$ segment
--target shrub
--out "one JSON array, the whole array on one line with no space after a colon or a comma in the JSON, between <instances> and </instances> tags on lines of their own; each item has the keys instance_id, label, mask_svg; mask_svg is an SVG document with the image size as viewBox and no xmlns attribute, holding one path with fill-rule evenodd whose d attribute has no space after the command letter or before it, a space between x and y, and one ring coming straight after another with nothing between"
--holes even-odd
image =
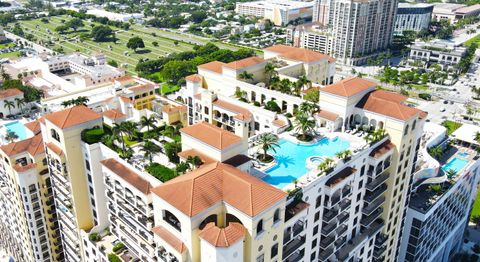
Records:
<instances>
[{"instance_id":1,"label":"shrub","mask_svg":"<svg viewBox=\"0 0 480 262\"><path fill-rule=\"evenodd\" d=\"M150 174L156 178L163 182L166 182L176 177L177 175L175 171L169 168L158 163L153 163L145 167L145 170Z\"/></svg>"},{"instance_id":2,"label":"shrub","mask_svg":"<svg viewBox=\"0 0 480 262\"><path fill-rule=\"evenodd\" d=\"M89 240L94 242L98 241L100 237L99 236L97 233L91 233L89 236Z\"/></svg>"},{"instance_id":3,"label":"shrub","mask_svg":"<svg viewBox=\"0 0 480 262\"><path fill-rule=\"evenodd\" d=\"M113 246L112 251L116 253L120 253L118 252L120 251L125 248L125 247L124 243L120 242L117 243Z\"/></svg>"},{"instance_id":4,"label":"shrub","mask_svg":"<svg viewBox=\"0 0 480 262\"><path fill-rule=\"evenodd\" d=\"M261 106L260 102L256 101L252 104L255 106L260 107Z\"/></svg>"},{"instance_id":5,"label":"shrub","mask_svg":"<svg viewBox=\"0 0 480 262\"><path fill-rule=\"evenodd\" d=\"M87 143L90 144L100 142L105 133L104 132L102 128L98 127L94 127L94 128L84 130L83 132L82 130L82 140Z\"/></svg>"},{"instance_id":6,"label":"shrub","mask_svg":"<svg viewBox=\"0 0 480 262\"><path fill-rule=\"evenodd\" d=\"M418 97L424 100L430 101L431 99L431 95L427 93L421 93L417 95L419 96Z\"/></svg>"},{"instance_id":7,"label":"shrub","mask_svg":"<svg viewBox=\"0 0 480 262\"><path fill-rule=\"evenodd\" d=\"M274 101L268 101L265 106L265 109L275 112L279 113L281 110L277 103Z\"/></svg>"},{"instance_id":8,"label":"shrub","mask_svg":"<svg viewBox=\"0 0 480 262\"><path fill-rule=\"evenodd\" d=\"M109 254L108 255L108 260L111 262L122 262L122 260L115 254L111 253Z\"/></svg>"},{"instance_id":9,"label":"shrub","mask_svg":"<svg viewBox=\"0 0 480 262\"><path fill-rule=\"evenodd\" d=\"M290 118L294 116L290 113L286 113L285 116L288 118Z\"/></svg>"}]
</instances>

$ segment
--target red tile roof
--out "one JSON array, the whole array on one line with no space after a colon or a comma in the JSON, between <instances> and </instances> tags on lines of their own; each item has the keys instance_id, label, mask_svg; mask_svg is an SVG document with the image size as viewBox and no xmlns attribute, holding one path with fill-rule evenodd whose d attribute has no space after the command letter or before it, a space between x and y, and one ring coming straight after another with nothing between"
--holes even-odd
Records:
<instances>
[{"instance_id":1,"label":"red tile roof","mask_svg":"<svg viewBox=\"0 0 480 262\"><path fill-rule=\"evenodd\" d=\"M215 105L229 111L233 112L238 114L234 116L234 117L240 120L246 120L251 119L252 115L252 114L249 110L237 105L228 102L220 99L218 99L213 102L214 106Z\"/></svg>"},{"instance_id":2,"label":"red tile roof","mask_svg":"<svg viewBox=\"0 0 480 262\"><path fill-rule=\"evenodd\" d=\"M102 115L113 120L124 118L127 116L120 111L116 109L111 109L103 112L102 111Z\"/></svg>"},{"instance_id":3,"label":"red tile roof","mask_svg":"<svg viewBox=\"0 0 480 262\"><path fill-rule=\"evenodd\" d=\"M197 74L192 74L194 75L190 75L185 78L186 81L195 82L202 82L203 78L201 75Z\"/></svg>"},{"instance_id":4,"label":"red tile roof","mask_svg":"<svg viewBox=\"0 0 480 262\"><path fill-rule=\"evenodd\" d=\"M197 156L202 160L203 164L210 164L216 162L215 160L195 149L190 149L178 153L178 156L184 159L186 159L190 156L195 157L193 156Z\"/></svg>"},{"instance_id":5,"label":"red tile roof","mask_svg":"<svg viewBox=\"0 0 480 262\"><path fill-rule=\"evenodd\" d=\"M324 119L331 121L336 121L337 117L338 119L338 114L329 111L323 110L321 109L318 113L314 114L317 116Z\"/></svg>"},{"instance_id":6,"label":"red tile roof","mask_svg":"<svg viewBox=\"0 0 480 262\"><path fill-rule=\"evenodd\" d=\"M85 106L81 105L80 106L76 106L49 114L45 116L46 119L59 128L63 129L71 127L102 118L102 116Z\"/></svg>"},{"instance_id":7,"label":"red tile roof","mask_svg":"<svg viewBox=\"0 0 480 262\"><path fill-rule=\"evenodd\" d=\"M100 163L121 178L144 194L149 194L152 187L149 181L148 181L138 174L115 159L111 158L100 161Z\"/></svg>"},{"instance_id":8,"label":"red tile roof","mask_svg":"<svg viewBox=\"0 0 480 262\"><path fill-rule=\"evenodd\" d=\"M369 89L373 89L376 85L376 83L357 77L349 77L351 78L344 79L339 81L320 89L322 93L325 92L340 96L347 97L353 96Z\"/></svg>"},{"instance_id":9,"label":"red tile roof","mask_svg":"<svg viewBox=\"0 0 480 262\"><path fill-rule=\"evenodd\" d=\"M280 119L276 119L272 121L272 124L278 127L283 127L287 125L288 124L284 121Z\"/></svg>"},{"instance_id":10,"label":"red tile roof","mask_svg":"<svg viewBox=\"0 0 480 262\"><path fill-rule=\"evenodd\" d=\"M199 234L200 238L208 242L212 245L216 247L228 247L237 242L243 239L245 235L245 229L243 225L239 223L235 222L229 223L227 227L223 228L217 227L214 222L210 222L203 228Z\"/></svg>"},{"instance_id":11,"label":"red tile roof","mask_svg":"<svg viewBox=\"0 0 480 262\"><path fill-rule=\"evenodd\" d=\"M223 66L225 67L233 69L242 69L250 67L259 64L264 63L267 61L262 58L256 56L252 56L252 57L247 58L236 61L231 62Z\"/></svg>"},{"instance_id":12,"label":"red tile roof","mask_svg":"<svg viewBox=\"0 0 480 262\"><path fill-rule=\"evenodd\" d=\"M156 235L160 237L162 239L169 245L180 253L182 254L188 249L185 245L181 240L171 233L165 228L161 226L157 226L153 228L152 227L152 232Z\"/></svg>"},{"instance_id":13,"label":"red tile roof","mask_svg":"<svg viewBox=\"0 0 480 262\"><path fill-rule=\"evenodd\" d=\"M215 72L221 74L222 74L223 71L222 68L225 64L226 65L225 63L217 61L213 61L205 64L199 65L198 68L199 68L210 71Z\"/></svg>"},{"instance_id":14,"label":"red tile roof","mask_svg":"<svg viewBox=\"0 0 480 262\"><path fill-rule=\"evenodd\" d=\"M4 145L0 147L0 151L1 150L8 156L13 156L22 153L26 152L33 156L35 156L39 154L44 153L44 148L42 136L41 134L38 134L34 136L34 137Z\"/></svg>"},{"instance_id":15,"label":"red tile roof","mask_svg":"<svg viewBox=\"0 0 480 262\"><path fill-rule=\"evenodd\" d=\"M63 150L54 144L55 143L50 142L46 144L46 148L47 146L48 150L53 151L56 155L60 156L64 156L64 154Z\"/></svg>"},{"instance_id":16,"label":"red tile roof","mask_svg":"<svg viewBox=\"0 0 480 262\"><path fill-rule=\"evenodd\" d=\"M173 206L186 215L191 217L196 215L208 208L222 202L232 206L247 215L252 217L257 215L266 209L285 199L288 194L268 184L261 180L243 172L236 168L226 164L220 163L213 163L201 167L193 171L173 179L153 189L152 192Z\"/></svg>"},{"instance_id":17,"label":"red tile roof","mask_svg":"<svg viewBox=\"0 0 480 262\"><path fill-rule=\"evenodd\" d=\"M19 164L18 164L13 167L16 171L20 173L20 172L24 172L34 168L36 167L36 163L30 163L30 164L23 166Z\"/></svg>"},{"instance_id":18,"label":"red tile roof","mask_svg":"<svg viewBox=\"0 0 480 262\"><path fill-rule=\"evenodd\" d=\"M242 138L228 131L215 126L205 122L201 122L181 129L180 132L186 134L215 148L222 150L230 146L241 142Z\"/></svg>"},{"instance_id":19,"label":"red tile roof","mask_svg":"<svg viewBox=\"0 0 480 262\"><path fill-rule=\"evenodd\" d=\"M150 91L155 89L155 86L152 84L148 83L146 84L139 85L137 86L129 87L128 90L135 92L141 92Z\"/></svg>"},{"instance_id":20,"label":"red tile roof","mask_svg":"<svg viewBox=\"0 0 480 262\"><path fill-rule=\"evenodd\" d=\"M275 45L270 47L264 49L264 50L277 53L282 57L292 60L304 62L313 62L321 60L326 59L330 62L334 62L336 59L325 54L315 51L307 49L283 45Z\"/></svg>"},{"instance_id":21,"label":"red tile roof","mask_svg":"<svg viewBox=\"0 0 480 262\"><path fill-rule=\"evenodd\" d=\"M370 93L365 96L356 106L365 110L387 116L397 119L402 120L407 120L417 115L421 115L422 111L418 109L408 106L398 102L398 94L381 90L377 90ZM380 96L376 93L381 91Z\"/></svg>"},{"instance_id":22,"label":"red tile roof","mask_svg":"<svg viewBox=\"0 0 480 262\"><path fill-rule=\"evenodd\" d=\"M23 95L24 93L18 89L14 88L9 88L11 89L0 90L0 99L16 96Z\"/></svg>"},{"instance_id":23,"label":"red tile roof","mask_svg":"<svg viewBox=\"0 0 480 262\"><path fill-rule=\"evenodd\" d=\"M25 127L32 131L35 134L37 134L41 132L41 131L40 121L39 120L35 120L31 122L25 124Z\"/></svg>"}]
</instances>

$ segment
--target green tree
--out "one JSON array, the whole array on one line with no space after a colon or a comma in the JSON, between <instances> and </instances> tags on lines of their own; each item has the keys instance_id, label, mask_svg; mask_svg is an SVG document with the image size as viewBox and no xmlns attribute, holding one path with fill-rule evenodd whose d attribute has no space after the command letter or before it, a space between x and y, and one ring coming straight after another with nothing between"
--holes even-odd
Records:
<instances>
[{"instance_id":1,"label":"green tree","mask_svg":"<svg viewBox=\"0 0 480 262\"><path fill-rule=\"evenodd\" d=\"M137 36L130 38L126 44L127 48L133 49L135 53L136 51L137 53L137 49L142 48L146 47L145 46L143 39Z\"/></svg>"},{"instance_id":2,"label":"green tree","mask_svg":"<svg viewBox=\"0 0 480 262\"><path fill-rule=\"evenodd\" d=\"M6 135L5 138L10 143L14 142L15 140L19 138L17 134L15 132L11 131L8 130Z\"/></svg>"},{"instance_id":3,"label":"green tree","mask_svg":"<svg viewBox=\"0 0 480 262\"><path fill-rule=\"evenodd\" d=\"M268 87L270 87L270 82L271 84L272 77L276 76L279 73L275 70L275 66L271 63L270 62L266 64L264 70L265 68L265 73L266 79L265 79L267 88Z\"/></svg>"},{"instance_id":4,"label":"green tree","mask_svg":"<svg viewBox=\"0 0 480 262\"><path fill-rule=\"evenodd\" d=\"M174 163L178 163L178 152L180 152L181 148L181 144L175 141L176 142L173 142L165 143L164 147L165 153L169 159L169 161Z\"/></svg>"},{"instance_id":5,"label":"green tree","mask_svg":"<svg viewBox=\"0 0 480 262\"><path fill-rule=\"evenodd\" d=\"M305 93L304 99L310 102L314 103L318 103L319 101L320 96L320 92L317 90L314 89L307 91L306 95Z\"/></svg>"},{"instance_id":6,"label":"green tree","mask_svg":"<svg viewBox=\"0 0 480 262\"><path fill-rule=\"evenodd\" d=\"M246 71L242 71L244 72L240 73L238 77L240 77L238 78L246 81L253 80L253 74L250 73Z\"/></svg>"},{"instance_id":7,"label":"green tree","mask_svg":"<svg viewBox=\"0 0 480 262\"><path fill-rule=\"evenodd\" d=\"M90 34L93 40L97 42L102 42L110 40L112 37L113 39L114 34L113 30L109 27L104 25L97 25L91 30L91 34Z\"/></svg>"},{"instance_id":8,"label":"green tree","mask_svg":"<svg viewBox=\"0 0 480 262\"><path fill-rule=\"evenodd\" d=\"M143 153L144 151L144 157L148 159L151 165L153 155L161 151L161 148L157 145L151 141L147 140L141 145L140 149Z\"/></svg>"},{"instance_id":9,"label":"green tree","mask_svg":"<svg viewBox=\"0 0 480 262\"><path fill-rule=\"evenodd\" d=\"M177 46L179 45L179 41L178 40L174 40L173 43L176 47Z\"/></svg>"},{"instance_id":10,"label":"green tree","mask_svg":"<svg viewBox=\"0 0 480 262\"><path fill-rule=\"evenodd\" d=\"M305 114L308 115L312 115L317 109L318 108L317 105L309 102L304 102L300 104L299 109L300 112Z\"/></svg>"},{"instance_id":11,"label":"green tree","mask_svg":"<svg viewBox=\"0 0 480 262\"><path fill-rule=\"evenodd\" d=\"M79 18L74 18L72 19L66 23L66 26L71 28L76 32L78 28L83 27L84 25L83 20Z\"/></svg>"},{"instance_id":12,"label":"green tree","mask_svg":"<svg viewBox=\"0 0 480 262\"><path fill-rule=\"evenodd\" d=\"M188 156L186 162L187 163L189 164L192 170L197 168L204 163L203 162L200 158L201 157L195 156Z\"/></svg>"},{"instance_id":13,"label":"green tree","mask_svg":"<svg viewBox=\"0 0 480 262\"><path fill-rule=\"evenodd\" d=\"M260 159L262 161L267 161L272 158L268 155L268 151L276 152L276 148L279 147L278 138L279 137L271 133L263 133L263 134L259 136L257 141L258 147L262 152Z\"/></svg>"},{"instance_id":14,"label":"green tree","mask_svg":"<svg viewBox=\"0 0 480 262\"><path fill-rule=\"evenodd\" d=\"M159 46L158 42L154 41L153 40L152 44L154 47L158 47Z\"/></svg>"},{"instance_id":15,"label":"green tree","mask_svg":"<svg viewBox=\"0 0 480 262\"><path fill-rule=\"evenodd\" d=\"M428 153L434 158L438 160L439 158L443 156L443 148L440 146L436 146L434 147L433 147L429 149L428 148Z\"/></svg>"},{"instance_id":16,"label":"green tree","mask_svg":"<svg viewBox=\"0 0 480 262\"><path fill-rule=\"evenodd\" d=\"M447 169L449 170L445 171L445 173L448 179L451 180L457 175L457 172L453 169Z\"/></svg>"},{"instance_id":17,"label":"green tree","mask_svg":"<svg viewBox=\"0 0 480 262\"><path fill-rule=\"evenodd\" d=\"M114 61L116 60L111 59L106 63L111 66L116 67L118 68L119 66L118 62Z\"/></svg>"},{"instance_id":18,"label":"green tree","mask_svg":"<svg viewBox=\"0 0 480 262\"><path fill-rule=\"evenodd\" d=\"M474 136L474 140L478 143L480 143L480 132L477 131Z\"/></svg>"},{"instance_id":19,"label":"green tree","mask_svg":"<svg viewBox=\"0 0 480 262\"><path fill-rule=\"evenodd\" d=\"M23 111L23 107L26 103L25 99L23 98L15 98L15 100L17 107L18 108L22 111Z\"/></svg>"},{"instance_id":20,"label":"green tree","mask_svg":"<svg viewBox=\"0 0 480 262\"><path fill-rule=\"evenodd\" d=\"M15 105L13 101L5 100L4 103L4 107L7 108L8 108L9 112L10 116L11 114L11 109L16 107L15 106Z\"/></svg>"},{"instance_id":21,"label":"green tree","mask_svg":"<svg viewBox=\"0 0 480 262\"><path fill-rule=\"evenodd\" d=\"M69 27L65 25L60 25L56 27L55 28L54 30L60 34L64 34L65 32L69 30Z\"/></svg>"},{"instance_id":22,"label":"green tree","mask_svg":"<svg viewBox=\"0 0 480 262\"><path fill-rule=\"evenodd\" d=\"M150 128L152 128L152 129L156 127L157 120L154 115L152 115L148 117L146 116L142 116L140 120L140 125L143 129L143 127L147 127L147 132L150 132Z\"/></svg>"},{"instance_id":23,"label":"green tree","mask_svg":"<svg viewBox=\"0 0 480 262\"><path fill-rule=\"evenodd\" d=\"M299 112L295 117L294 125L295 127L295 132L299 133L300 134L296 137L300 140L303 141L307 141L311 139L311 135L314 131L314 130L316 123L313 117L302 112Z\"/></svg>"}]
</instances>

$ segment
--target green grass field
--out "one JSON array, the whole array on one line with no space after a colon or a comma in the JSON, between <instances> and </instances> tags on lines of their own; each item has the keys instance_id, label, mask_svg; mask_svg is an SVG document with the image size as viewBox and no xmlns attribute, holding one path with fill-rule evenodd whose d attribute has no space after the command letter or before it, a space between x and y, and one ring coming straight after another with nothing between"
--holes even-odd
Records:
<instances>
[{"instance_id":1,"label":"green grass field","mask_svg":"<svg viewBox=\"0 0 480 262\"><path fill-rule=\"evenodd\" d=\"M446 120L442 122L442 125L447 128L447 134L450 135L456 130L463 125L460 123L449 120Z\"/></svg>"},{"instance_id":2,"label":"green grass field","mask_svg":"<svg viewBox=\"0 0 480 262\"><path fill-rule=\"evenodd\" d=\"M20 56L20 52L18 51L14 51L16 52L5 53L1 53L0 55L0 59L5 58L15 58Z\"/></svg>"},{"instance_id":3,"label":"green grass field","mask_svg":"<svg viewBox=\"0 0 480 262\"><path fill-rule=\"evenodd\" d=\"M480 216L480 188L478 188L477 191L477 196L475 201L472 207L472 211L471 213L470 220L473 220L471 219L477 216Z\"/></svg>"},{"instance_id":4,"label":"green grass field","mask_svg":"<svg viewBox=\"0 0 480 262\"><path fill-rule=\"evenodd\" d=\"M128 31L113 27L116 33L117 42L95 42L89 39L82 41L78 38L81 33L89 33L93 25L98 25L98 23L92 23L84 20L85 25L83 28L79 28L77 32L69 31L64 34L57 33L54 29L58 26L63 24L72 18L64 16L50 17L49 23L44 23L38 19L19 22L26 34L32 34L37 38L36 42L42 44L51 49L63 48L64 53L80 52L84 54L88 55L94 52L103 52L108 58L116 61L120 64L124 65L126 70L131 73L134 73L134 69L139 59L153 59L164 56L170 53L192 50L193 44L179 42L176 46L174 40L159 36L153 36L150 32L140 31L140 26L134 26ZM135 36L139 36L144 40L145 48L137 51L137 54L132 50L127 48L126 44L130 38ZM158 46L154 47L152 42L157 42ZM150 29L155 30L160 31L157 29Z\"/></svg>"},{"instance_id":5,"label":"green grass field","mask_svg":"<svg viewBox=\"0 0 480 262\"><path fill-rule=\"evenodd\" d=\"M475 43L480 46L480 34L478 35L477 35L469 40L465 42L465 46L469 46L473 43Z\"/></svg>"}]
</instances>

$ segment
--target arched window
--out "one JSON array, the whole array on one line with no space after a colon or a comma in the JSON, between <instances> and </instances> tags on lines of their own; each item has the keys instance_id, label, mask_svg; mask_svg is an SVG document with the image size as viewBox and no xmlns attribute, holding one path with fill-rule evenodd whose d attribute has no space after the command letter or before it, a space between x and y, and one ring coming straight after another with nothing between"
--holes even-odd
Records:
<instances>
[{"instance_id":1,"label":"arched window","mask_svg":"<svg viewBox=\"0 0 480 262\"><path fill-rule=\"evenodd\" d=\"M164 210L163 219L165 221L170 225L177 230L181 232L181 224L177 217L167 210Z\"/></svg>"},{"instance_id":2,"label":"arched window","mask_svg":"<svg viewBox=\"0 0 480 262\"><path fill-rule=\"evenodd\" d=\"M404 135L407 135L408 134L409 126L410 125L406 125L404 132Z\"/></svg>"},{"instance_id":3,"label":"arched window","mask_svg":"<svg viewBox=\"0 0 480 262\"><path fill-rule=\"evenodd\" d=\"M414 131L416 127L416 122L417 122L415 119L412 125L412 131Z\"/></svg>"},{"instance_id":4,"label":"arched window","mask_svg":"<svg viewBox=\"0 0 480 262\"><path fill-rule=\"evenodd\" d=\"M58 132L56 130L52 129L51 130L51 136L56 140L60 142L60 138Z\"/></svg>"},{"instance_id":5,"label":"arched window","mask_svg":"<svg viewBox=\"0 0 480 262\"><path fill-rule=\"evenodd\" d=\"M263 219L261 219L257 224L256 232L257 234L258 235L263 232Z\"/></svg>"},{"instance_id":6,"label":"arched window","mask_svg":"<svg viewBox=\"0 0 480 262\"><path fill-rule=\"evenodd\" d=\"M280 219L280 209L277 209L274 214L273 218L273 222L275 223L279 221Z\"/></svg>"}]
</instances>

